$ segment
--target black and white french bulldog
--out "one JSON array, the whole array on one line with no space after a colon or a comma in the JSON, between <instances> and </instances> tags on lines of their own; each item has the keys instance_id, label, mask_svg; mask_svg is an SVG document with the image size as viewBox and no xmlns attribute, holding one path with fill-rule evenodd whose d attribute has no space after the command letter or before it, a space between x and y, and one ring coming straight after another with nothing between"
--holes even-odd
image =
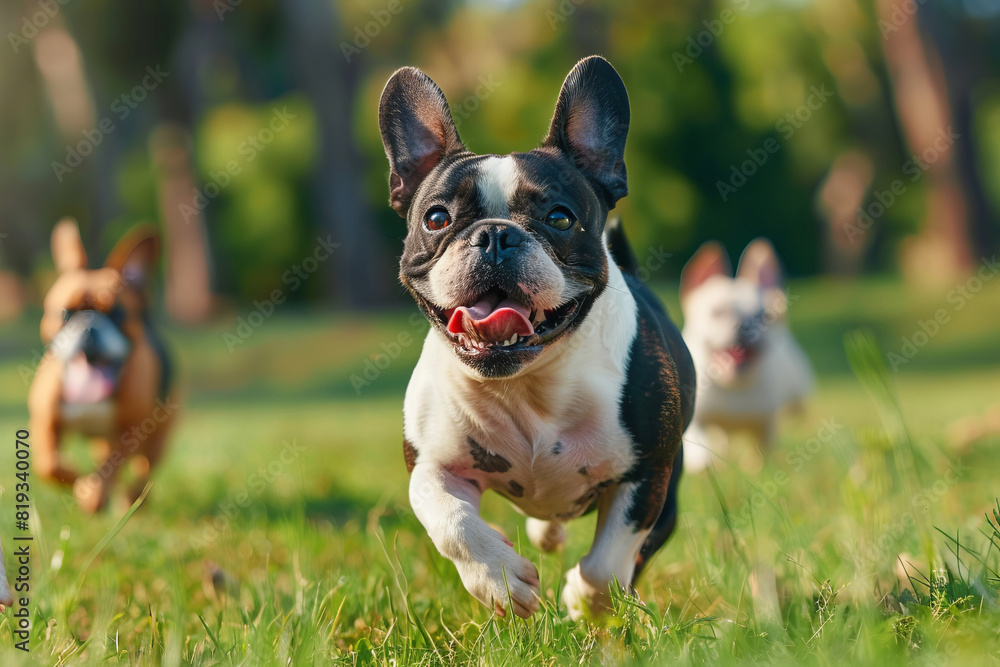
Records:
<instances>
[{"instance_id":1,"label":"black and white french bulldog","mask_svg":"<svg viewBox=\"0 0 1000 667\"><path fill-rule=\"evenodd\" d=\"M378 108L381 133L390 168L390 202L408 226L399 276L432 325L404 399L404 455L411 476L410 499L414 511L441 554L453 561L468 592L501 615L529 616L539 607L537 568L479 516L480 496L489 489L504 495L526 516L530 542L542 550L556 550L565 539L564 522L597 508L597 532L591 549L568 574L562 597L573 619L605 609L614 577L629 590L646 563L672 532L677 516L677 487L682 467L681 437L693 413L694 367L680 334L653 293L633 278L637 264L619 226L604 230L609 210L628 193L624 151L630 115L627 93L619 75L607 61L595 55L578 63L564 81L547 137L538 149L502 156L473 154L461 142L444 94L428 76L414 68L401 68L388 80Z\"/></svg>"}]
</instances>

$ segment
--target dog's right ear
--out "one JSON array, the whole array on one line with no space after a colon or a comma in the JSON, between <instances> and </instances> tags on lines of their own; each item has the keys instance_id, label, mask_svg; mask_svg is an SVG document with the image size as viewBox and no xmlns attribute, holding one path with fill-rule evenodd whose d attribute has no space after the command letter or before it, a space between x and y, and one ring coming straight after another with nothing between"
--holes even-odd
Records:
<instances>
[{"instance_id":1,"label":"dog's right ear","mask_svg":"<svg viewBox=\"0 0 1000 667\"><path fill-rule=\"evenodd\" d=\"M746 279L758 285L764 290L776 288L780 289L782 285L782 270L775 250L772 244L766 238L757 238L746 247L739 261L737 272L737 277Z\"/></svg>"},{"instance_id":2,"label":"dog's right ear","mask_svg":"<svg viewBox=\"0 0 1000 667\"><path fill-rule=\"evenodd\" d=\"M69 271L85 269L87 265L87 258L77 224L73 219L65 218L58 223L53 230L51 237L51 250L56 269L61 273Z\"/></svg>"},{"instance_id":3,"label":"dog's right ear","mask_svg":"<svg viewBox=\"0 0 1000 667\"><path fill-rule=\"evenodd\" d=\"M419 69L408 67L397 70L387 82L379 103L379 123L383 144L390 166L390 204L401 217L405 217L415 192L425 177L445 156L466 150L460 139L445 96L437 84Z\"/></svg>"},{"instance_id":4,"label":"dog's right ear","mask_svg":"<svg viewBox=\"0 0 1000 667\"><path fill-rule=\"evenodd\" d=\"M132 230L120 239L108 256L104 266L114 269L120 273L126 284L140 290L145 289L148 285L160 256L160 236L156 229L148 225L143 225Z\"/></svg>"},{"instance_id":5,"label":"dog's right ear","mask_svg":"<svg viewBox=\"0 0 1000 667\"><path fill-rule=\"evenodd\" d=\"M719 242L709 241L702 245L682 269L680 292L682 302L695 289L711 277L721 275L732 277L732 268L727 252Z\"/></svg>"}]
</instances>

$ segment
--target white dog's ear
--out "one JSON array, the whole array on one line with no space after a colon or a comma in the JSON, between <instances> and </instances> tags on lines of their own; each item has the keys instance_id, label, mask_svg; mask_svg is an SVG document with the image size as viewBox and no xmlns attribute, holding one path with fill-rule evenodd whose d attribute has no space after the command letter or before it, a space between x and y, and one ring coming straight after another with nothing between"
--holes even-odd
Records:
<instances>
[{"instance_id":1,"label":"white dog's ear","mask_svg":"<svg viewBox=\"0 0 1000 667\"><path fill-rule=\"evenodd\" d=\"M765 290L781 288L783 280L781 267L775 251L771 243L766 238L758 238L751 242L745 249L738 264L737 277L745 279L758 285Z\"/></svg>"},{"instance_id":2,"label":"white dog's ear","mask_svg":"<svg viewBox=\"0 0 1000 667\"><path fill-rule=\"evenodd\" d=\"M783 321L787 313L787 295L784 290L781 266L773 246L767 239L759 238L751 242L745 249L738 264L737 277L755 283L763 292L766 311L778 319Z\"/></svg>"},{"instance_id":3,"label":"white dog's ear","mask_svg":"<svg viewBox=\"0 0 1000 667\"><path fill-rule=\"evenodd\" d=\"M712 240L702 245L686 264L681 273L680 293L682 302L688 297L691 292L711 277L721 275L728 277L732 277L732 268L726 249L719 243Z\"/></svg>"}]
</instances>

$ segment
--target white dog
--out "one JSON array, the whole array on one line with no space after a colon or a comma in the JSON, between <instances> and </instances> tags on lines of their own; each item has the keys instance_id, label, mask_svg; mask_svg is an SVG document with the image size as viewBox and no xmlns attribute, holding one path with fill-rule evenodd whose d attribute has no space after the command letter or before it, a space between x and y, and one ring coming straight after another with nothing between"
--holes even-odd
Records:
<instances>
[{"instance_id":1,"label":"white dog","mask_svg":"<svg viewBox=\"0 0 1000 667\"><path fill-rule=\"evenodd\" d=\"M757 239L748 245L741 258L735 279L726 252L719 243L705 243L686 264L681 276L681 303L685 321L682 333L697 369L697 393L693 422L684 436L685 468L692 472L705 468L714 457L726 455L730 437L735 431L748 431L765 451L774 437L778 413L783 407L799 403L811 390L813 379L808 360L786 325L787 296L782 287L781 269L772 245L766 239Z\"/></svg>"}]
</instances>

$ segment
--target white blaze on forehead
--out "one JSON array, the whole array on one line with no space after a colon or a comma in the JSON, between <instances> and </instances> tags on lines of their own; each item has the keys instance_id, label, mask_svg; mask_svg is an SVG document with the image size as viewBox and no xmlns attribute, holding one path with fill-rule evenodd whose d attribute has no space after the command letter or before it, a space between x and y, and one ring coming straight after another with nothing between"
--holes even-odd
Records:
<instances>
[{"instance_id":1,"label":"white blaze on forehead","mask_svg":"<svg viewBox=\"0 0 1000 667\"><path fill-rule=\"evenodd\" d=\"M479 174L480 178L477 184L481 202L488 217L499 218L508 218L510 202L517 188L520 178L520 174L515 160L512 156L500 157L491 156L482 161L479 167Z\"/></svg>"}]
</instances>

